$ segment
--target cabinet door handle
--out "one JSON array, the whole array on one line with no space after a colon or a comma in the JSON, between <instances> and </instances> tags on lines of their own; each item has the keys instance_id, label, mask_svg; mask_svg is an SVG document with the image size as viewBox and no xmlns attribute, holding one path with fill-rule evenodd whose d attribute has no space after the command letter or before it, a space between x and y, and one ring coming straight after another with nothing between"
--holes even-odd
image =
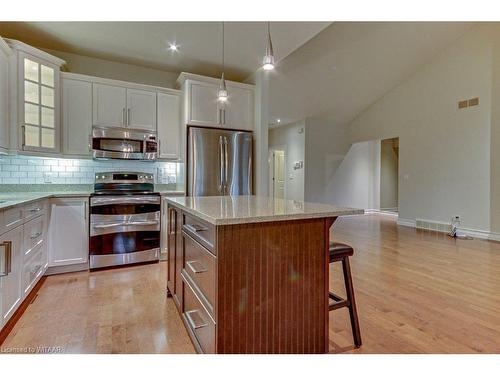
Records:
<instances>
[{"instance_id":1,"label":"cabinet door handle","mask_svg":"<svg viewBox=\"0 0 500 375\"><path fill-rule=\"evenodd\" d=\"M197 224L185 224L184 227L190 231L193 232L199 232L209 230L205 227Z\"/></svg>"},{"instance_id":2,"label":"cabinet door handle","mask_svg":"<svg viewBox=\"0 0 500 375\"><path fill-rule=\"evenodd\" d=\"M127 110L127 126L130 126L130 119L131 111L129 107Z\"/></svg>"},{"instance_id":3,"label":"cabinet door handle","mask_svg":"<svg viewBox=\"0 0 500 375\"><path fill-rule=\"evenodd\" d=\"M23 150L26 144L25 127L26 129L25 125L22 125L22 148Z\"/></svg>"},{"instance_id":4,"label":"cabinet door handle","mask_svg":"<svg viewBox=\"0 0 500 375\"><path fill-rule=\"evenodd\" d=\"M208 324L203 318L201 315L199 310L191 310L185 312L186 316L187 319L191 327L196 330L204 327L208 326Z\"/></svg>"},{"instance_id":5,"label":"cabinet door handle","mask_svg":"<svg viewBox=\"0 0 500 375\"><path fill-rule=\"evenodd\" d=\"M126 115L126 110L124 107L122 110L122 125L126 125L126 117L125 119Z\"/></svg>"},{"instance_id":6,"label":"cabinet door handle","mask_svg":"<svg viewBox=\"0 0 500 375\"><path fill-rule=\"evenodd\" d=\"M89 135L88 140L88 151L92 151L92 135Z\"/></svg>"},{"instance_id":7,"label":"cabinet door handle","mask_svg":"<svg viewBox=\"0 0 500 375\"><path fill-rule=\"evenodd\" d=\"M207 272L209 270L203 266L203 264L198 261L189 261L185 263L191 270L195 274Z\"/></svg>"},{"instance_id":8,"label":"cabinet door handle","mask_svg":"<svg viewBox=\"0 0 500 375\"><path fill-rule=\"evenodd\" d=\"M5 276L7 276L10 272L11 274L12 260L12 242L10 241L5 241L0 244L0 246L4 248L4 265L3 269L0 274L0 277Z\"/></svg>"}]
</instances>

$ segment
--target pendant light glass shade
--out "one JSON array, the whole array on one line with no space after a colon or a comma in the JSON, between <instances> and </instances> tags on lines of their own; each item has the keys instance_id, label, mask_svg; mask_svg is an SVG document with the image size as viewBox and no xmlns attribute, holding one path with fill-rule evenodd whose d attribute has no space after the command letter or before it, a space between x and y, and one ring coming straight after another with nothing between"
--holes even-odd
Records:
<instances>
[{"instance_id":1,"label":"pendant light glass shade","mask_svg":"<svg viewBox=\"0 0 500 375\"><path fill-rule=\"evenodd\" d=\"M228 97L228 92L226 86L225 78L224 77L224 73L222 73L221 79L218 91L218 100L221 102L226 102Z\"/></svg>"},{"instance_id":2,"label":"pendant light glass shade","mask_svg":"<svg viewBox=\"0 0 500 375\"><path fill-rule=\"evenodd\" d=\"M226 102L228 98L228 93L224 76L224 22L222 22L222 70L221 79L219 87L217 96L219 102Z\"/></svg>"},{"instance_id":3,"label":"pendant light glass shade","mask_svg":"<svg viewBox=\"0 0 500 375\"><path fill-rule=\"evenodd\" d=\"M275 66L275 60L274 56L272 43L270 31L270 22L268 22L268 38L266 48L266 53L263 59L262 68L265 70L273 70Z\"/></svg>"}]
</instances>

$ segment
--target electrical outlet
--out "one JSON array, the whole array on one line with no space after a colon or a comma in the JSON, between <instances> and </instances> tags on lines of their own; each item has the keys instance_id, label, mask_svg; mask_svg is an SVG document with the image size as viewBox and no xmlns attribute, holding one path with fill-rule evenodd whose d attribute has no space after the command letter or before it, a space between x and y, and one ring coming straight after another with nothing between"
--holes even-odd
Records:
<instances>
[{"instance_id":1,"label":"electrical outlet","mask_svg":"<svg viewBox=\"0 0 500 375\"><path fill-rule=\"evenodd\" d=\"M53 178L52 173L48 172L44 172L43 176L44 180L44 183L51 184L53 182L52 178L52 176Z\"/></svg>"}]
</instances>

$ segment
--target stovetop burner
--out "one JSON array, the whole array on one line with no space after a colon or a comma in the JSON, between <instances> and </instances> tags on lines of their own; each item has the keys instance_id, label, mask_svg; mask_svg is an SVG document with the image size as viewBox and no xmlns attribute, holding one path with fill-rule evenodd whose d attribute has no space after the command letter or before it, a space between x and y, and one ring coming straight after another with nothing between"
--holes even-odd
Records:
<instances>
[{"instance_id":1,"label":"stovetop burner","mask_svg":"<svg viewBox=\"0 0 500 375\"><path fill-rule=\"evenodd\" d=\"M154 175L149 173L137 172L102 172L95 175L94 193L91 195L143 195L147 194L151 195L158 194L154 192Z\"/></svg>"}]
</instances>

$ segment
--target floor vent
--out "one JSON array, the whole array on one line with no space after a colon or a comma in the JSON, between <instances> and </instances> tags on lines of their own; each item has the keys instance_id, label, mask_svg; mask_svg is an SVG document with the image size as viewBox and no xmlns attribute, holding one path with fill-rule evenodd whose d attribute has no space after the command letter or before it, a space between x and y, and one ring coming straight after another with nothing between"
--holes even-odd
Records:
<instances>
[{"instance_id":1,"label":"floor vent","mask_svg":"<svg viewBox=\"0 0 500 375\"><path fill-rule=\"evenodd\" d=\"M451 231L451 224L440 222L432 221L421 219L416 219L416 228L441 232L448 233Z\"/></svg>"}]
</instances>

